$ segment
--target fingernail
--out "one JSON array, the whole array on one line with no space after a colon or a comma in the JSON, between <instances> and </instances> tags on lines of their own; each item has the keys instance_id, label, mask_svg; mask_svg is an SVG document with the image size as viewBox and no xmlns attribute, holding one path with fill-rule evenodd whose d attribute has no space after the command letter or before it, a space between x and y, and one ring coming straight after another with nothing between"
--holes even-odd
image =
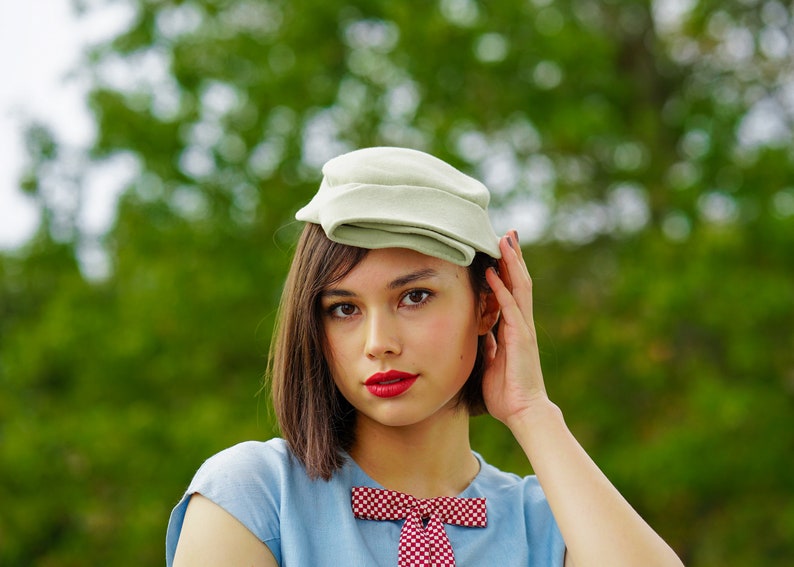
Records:
<instances>
[{"instance_id":1,"label":"fingernail","mask_svg":"<svg viewBox=\"0 0 794 567\"><path fill-rule=\"evenodd\" d=\"M519 237L516 229L513 229L513 236L516 242L520 242Z\"/></svg>"},{"instance_id":2,"label":"fingernail","mask_svg":"<svg viewBox=\"0 0 794 567\"><path fill-rule=\"evenodd\" d=\"M511 248L514 248L514 245L512 237L509 235L507 235L507 241L508 243Z\"/></svg>"}]
</instances>

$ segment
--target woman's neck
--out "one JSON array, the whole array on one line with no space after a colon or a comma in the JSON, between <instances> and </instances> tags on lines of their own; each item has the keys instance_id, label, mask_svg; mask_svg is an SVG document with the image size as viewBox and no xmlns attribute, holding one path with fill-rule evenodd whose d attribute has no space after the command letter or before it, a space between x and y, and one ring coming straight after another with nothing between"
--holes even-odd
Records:
<instances>
[{"instance_id":1,"label":"woman's neck","mask_svg":"<svg viewBox=\"0 0 794 567\"><path fill-rule=\"evenodd\" d=\"M350 451L351 456L367 475L386 488L410 494L418 498L427 498L441 496L456 496L470 484L479 471L479 462L471 451L469 440L469 416L465 410L451 412L442 419L431 419L418 424L402 427L389 427L360 416L356 428L356 439Z\"/></svg>"}]
</instances>

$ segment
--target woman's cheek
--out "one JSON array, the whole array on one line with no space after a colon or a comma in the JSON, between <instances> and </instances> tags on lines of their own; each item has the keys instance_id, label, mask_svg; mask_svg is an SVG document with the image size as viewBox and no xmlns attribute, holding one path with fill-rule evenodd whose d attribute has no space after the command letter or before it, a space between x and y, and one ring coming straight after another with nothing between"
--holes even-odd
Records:
<instances>
[{"instance_id":1,"label":"woman's cheek","mask_svg":"<svg viewBox=\"0 0 794 567\"><path fill-rule=\"evenodd\" d=\"M477 349L477 330L469 321L451 317L438 317L423 328L421 343L430 348L439 354L450 354L453 349L459 350L463 353L470 349Z\"/></svg>"}]
</instances>

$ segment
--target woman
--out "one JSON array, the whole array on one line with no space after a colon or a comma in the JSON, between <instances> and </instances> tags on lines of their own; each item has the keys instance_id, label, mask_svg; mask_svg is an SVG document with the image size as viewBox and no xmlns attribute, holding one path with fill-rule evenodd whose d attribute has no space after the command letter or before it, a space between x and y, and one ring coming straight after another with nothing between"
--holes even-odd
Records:
<instances>
[{"instance_id":1,"label":"woman","mask_svg":"<svg viewBox=\"0 0 794 567\"><path fill-rule=\"evenodd\" d=\"M498 239L487 220L488 191L483 185L430 155L402 148L366 148L328 161L319 193L295 216L306 222L284 290L269 372L283 439L243 443L206 461L172 514L167 539L168 565L281 566L457 565L588 566L682 565L675 554L626 502L574 439L557 407L546 396L532 315L532 286L514 230ZM510 428L537 475L522 478L497 470L472 451L469 442L469 416L486 411Z\"/></svg>"}]
</instances>

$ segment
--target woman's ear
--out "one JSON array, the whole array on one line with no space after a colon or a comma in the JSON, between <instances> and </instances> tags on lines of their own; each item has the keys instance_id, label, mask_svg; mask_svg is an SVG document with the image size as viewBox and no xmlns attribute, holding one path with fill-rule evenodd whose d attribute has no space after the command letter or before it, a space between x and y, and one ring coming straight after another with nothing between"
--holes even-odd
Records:
<instances>
[{"instance_id":1,"label":"woman's ear","mask_svg":"<svg viewBox=\"0 0 794 567\"><path fill-rule=\"evenodd\" d=\"M494 293L489 290L481 295L479 308L480 310L480 319L479 334L484 335L490 331L496 323L500 314L500 310L498 302Z\"/></svg>"}]
</instances>

